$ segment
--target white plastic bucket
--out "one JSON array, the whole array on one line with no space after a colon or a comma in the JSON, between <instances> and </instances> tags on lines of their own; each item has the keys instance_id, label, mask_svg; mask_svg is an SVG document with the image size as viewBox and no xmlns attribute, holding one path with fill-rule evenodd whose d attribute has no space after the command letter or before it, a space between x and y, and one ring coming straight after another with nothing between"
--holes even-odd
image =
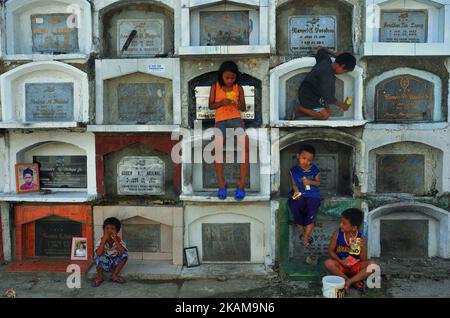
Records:
<instances>
[{"instance_id":1,"label":"white plastic bucket","mask_svg":"<svg viewBox=\"0 0 450 318\"><path fill-rule=\"evenodd\" d=\"M326 298L344 298L345 294L344 285L345 287L345 279L341 277L329 275L330 276L327 276L323 277L322 282L323 286L322 290L323 292L323 296Z\"/></svg>"}]
</instances>

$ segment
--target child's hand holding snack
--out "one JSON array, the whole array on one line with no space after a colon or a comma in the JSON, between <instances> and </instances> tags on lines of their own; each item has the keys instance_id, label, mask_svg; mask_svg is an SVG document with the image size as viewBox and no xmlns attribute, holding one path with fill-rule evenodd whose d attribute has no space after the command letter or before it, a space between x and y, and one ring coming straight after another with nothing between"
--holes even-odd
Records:
<instances>
[{"instance_id":1,"label":"child's hand holding snack","mask_svg":"<svg viewBox=\"0 0 450 318\"><path fill-rule=\"evenodd\" d=\"M300 198L302 194L299 192L297 191L296 190L292 196L292 199L295 200L296 200Z\"/></svg>"}]
</instances>

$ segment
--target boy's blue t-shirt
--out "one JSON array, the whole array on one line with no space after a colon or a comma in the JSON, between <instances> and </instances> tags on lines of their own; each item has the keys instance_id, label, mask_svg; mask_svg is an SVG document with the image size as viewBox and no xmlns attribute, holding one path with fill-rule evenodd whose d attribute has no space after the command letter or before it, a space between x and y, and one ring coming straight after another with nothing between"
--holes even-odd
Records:
<instances>
[{"instance_id":1,"label":"boy's blue t-shirt","mask_svg":"<svg viewBox=\"0 0 450 318\"><path fill-rule=\"evenodd\" d=\"M313 198L322 199L320 192L319 187L310 185L310 190L306 190L302 180L304 176L305 177L311 180L315 180L316 176L320 173L320 169L315 165L313 164L308 172L301 168L299 164L291 168L291 173L294 180L303 197L308 198Z\"/></svg>"}]
</instances>

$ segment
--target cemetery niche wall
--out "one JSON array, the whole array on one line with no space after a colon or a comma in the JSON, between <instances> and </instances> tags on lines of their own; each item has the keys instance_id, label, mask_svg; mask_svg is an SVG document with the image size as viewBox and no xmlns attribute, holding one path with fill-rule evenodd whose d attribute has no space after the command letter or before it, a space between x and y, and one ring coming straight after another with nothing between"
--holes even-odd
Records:
<instances>
[{"instance_id":1,"label":"cemetery niche wall","mask_svg":"<svg viewBox=\"0 0 450 318\"><path fill-rule=\"evenodd\" d=\"M368 192L371 194L381 194L381 195L402 193L417 196L434 196L443 190L443 151L427 144L405 140L402 142L396 142L384 145L369 151L368 182Z\"/></svg>"},{"instance_id":2,"label":"cemetery niche wall","mask_svg":"<svg viewBox=\"0 0 450 318\"><path fill-rule=\"evenodd\" d=\"M418 258L429 257L435 257L450 258L448 235L450 215L448 211L429 204L414 202L400 202L381 206L369 212L367 219L368 225L368 257L375 257ZM398 232L400 227L407 229L409 230Z\"/></svg>"},{"instance_id":3,"label":"cemetery niche wall","mask_svg":"<svg viewBox=\"0 0 450 318\"><path fill-rule=\"evenodd\" d=\"M280 0L274 2L273 6L277 6L271 11L276 11L275 16L270 19L271 33L272 31L271 43L272 47L276 47L276 54L279 56L291 56L296 57L314 55L318 46L323 46L335 51L355 52L359 45L361 29L359 19L356 18L361 10L362 5L357 1L347 1L341 0L337 1L329 0L322 1L292 0Z\"/></svg>"},{"instance_id":4,"label":"cemetery niche wall","mask_svg":"<svg viewBox=\"0 0 450 318\"><path fill-rule=\"evenodd\" d=\"M364 55L448 55L450 51L450 34L449 30L450 20L450 2L446 0L440 0L434 1L430 0L416 1L412 0L400 1L373 0L367 4L366 15L366 41L364 45Z\"/></svg>"},{"instance_id":5,"label":"cemetery niche wall","mask_svg":"<svg viewBox=\"0 0 450 318\"><path fill-rule=\"evenodd\" d=\"M367 91L367 101L366 116L369 121L381 123L428 123L445 121L442 109L442 82L438 75L425 71L406 68L399 68L385 72L373 78L368 82Z\"/></svg>"},{"instance_id":6,"label":"cemetery niche wall","mask_svg":"<svg viewBox=\"0 0 450 318\"><path fill-rule=\"evenodd\" d=\"M180 82L180 66L179 59L167 58L169 59L137 59L117 60L113 59L101 60L96 60L96 125L87 126L89 130L98 132L105 131L171 131L177 128L181 121Z\"/></svg>"},{"instance_id":7,"label":"cemetery niche wall","mask_svg":"<svg viewBox=\"0 0 450 318\"><path fill-rule=\"evenodd\" d=\"M112 206L94 206L94 236L95 240L100 239L103 234L102 224L105 219L109 217L116 217L121 221L122 227L119 234L127 244L129 258L135 260L143 260L166 261L176 265L182 265L183 261L183 208L174 206Z\"/></svg>"},{"instance_id":8,"label":"cemetery niche wall","mask_svg":"<svg viewBox=\"0 0 450 318\"><path fill-rule=\"evenodd\" d=\"M336 98L343 102L348 97L352 98L352 105L348 111L342 111L337 105L327 105L330 112L330 118L326 121L311 120L309 117L299 117L293 120L292 117L298 103L298 90L307 73L312 69L316 62L313 57L295 59L274 68L270 72L270 109L271 125L277 127L289 127L318 125L323 126L346 126L348 127L364 125L366 122L363 117L363 113L362 109L363 105L363 69L357 65L354 71L343 75L337 76L336 83Z\"/></svg>"},{"instance_id":9,"label":"cemetery niche wall","mask_svg":"<svg viewBox=\"0 0 450 318\"><path fill-rule=\"evenodd\" d=\"M32 59L38 55L50 55L56 59L66 59L87 58L91 51L92 36L91 23L91 6L89 2L85 0L59 0L55 1L37 0L10 0L5 3L6 29L6 58L15 60L26 59Z\"/></svg>"},{"instance_id":10,"label":"cemetery niche wall","mask_svg":"<svg viewBox=\"0 0 450 318\"><path fill-rule=\"evenodd\" d=\"M181 25L190 27L181 29L181 40L180 55L249 54L270 54L270 48L268 40L268 16L269 12L268 1L264 0L248 0L244 1L240 0L231 1L211 0L197 1L185 0L181 9Z\"/></svg>"},{"instance_id":11,"label":"cemetery niche wall","mask_svg":"<svg viewBox=\"0 0 450 318\"><path fill-rule=\"evenodd\" d=\"M172 162L170 152L177 141L172 141L170 135L138 135L96 134L97 165L97 185L99 193L104 194L104 203L133 204L153 203L160 204L175 204L178 200L178 195L180 191L181 165Z\"/></svg>"},{"instance_id":12,"label":"cemetery niche wall","mask_svg":"<svg viewBox=\"0 0 450 318\"><path fill-rule=\"evenodd\" d=\"M194 128L194 121L201 121L203 128L214 127L215 110L209 110L209 97L211 86L216 83L218 76L217 70L212 72L206 73L189 81L188 85L189 93L189 109L188 113L189 119L189 127ZM245 99L247 108L245 112L241 112L241 116L245 123L245 127L257 127L261 125L262 121L262 88L260 80L248 74L241 74L239 85L241 85L244 91Z\"/></svg>"},{"instance_id":13,"label":"cemetery niche wall","mask_svg":"<svg viewBox=\"0 0 450 318\"><path fill-rule=\"evenodd\" d=\"M173 56L175 47L174 30L174 6L176 4L172 1L138 1L97 1L96 6L95 23L97 35L96 36L101 46L100 53L102 57L109 58L138 58L161 57Z\"/></svg>"},{"instance_id":14,"label":"cemetery niche wall","mask_svg":"<svg viewBox=\"0 0 450 318\"><path fill-rule=\"evenodd\" d=\"M6 128L52 128L75 127L82 123L87 123L89 114L89 98L87 74L71 65L54 61L34 62L19 66L1 75L0 80L2 112L2 119L0 125Z\"/></svg>"}]
</instances>

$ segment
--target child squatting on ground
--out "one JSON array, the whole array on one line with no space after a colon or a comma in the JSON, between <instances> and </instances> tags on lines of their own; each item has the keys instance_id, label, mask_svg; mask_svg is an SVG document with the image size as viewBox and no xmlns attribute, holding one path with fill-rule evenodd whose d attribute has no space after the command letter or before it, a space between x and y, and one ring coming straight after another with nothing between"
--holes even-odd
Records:
<instances>
[{"instance_id":1,"label":"child squatting on ground","mask_svg":"<svg viewBox=\"0 0 450 318\"><path fill-rule=\"evenodd\" d=\"M312 69L306 76L299 89L298 94L299 104L295 105L297 110L293 112L291 119L294 120L301 116L311 117L318 120L326 120L331 116L327 107L328 104L333 104L339 106L343 112L349 110L349 105L337 100L335 96L335 89L336 75L340 75L354 70L356 63L355 57L349 53L336 53L320 46L315 57L316 61L316 65ZM328 55L331 55L335 58L334 63Z\"/></svg>"},{"instance_id":2,"label":"child squatting on ground","mask_svg":"<svg viewBox=\"0 0 450 318\"><path fill-rule=\"evenodd\" d=\"M216 129L214 138L215 150L215 170L219 188L217 194L220 199L226 199L227 195L227 183L224 177L223 154L223 147L228 127L232 129L238 140L238 148L245 151L240 151L241 157L237 159L240 164L240 176L237 182L237 188L235 194L235 199L239 201L245 197L245 183L248 172L248 137L245 132L245 128L240 111L246 111L245 97L243 89L239 84L239 73L238 67L233 61L227 61L222 64L219 69L217 82L211 87L209 101L209 108L215 110L215 127Z\"/></svg>"},{"instance_id":3,"label":"child squatting on ground","mask_svg":"<svg viewBox=\"0 0 450 318\"><path fill-rule=\"evenodd\" d=\"M318 167L312 163L316 152L314 147L310 145L301 146L297 155L298 164L290 169L292 189L288 203L295 220L296 226L304 245L308 246L313 243L312 235L315 218L317 214L322 200L319 189L320 183L320 171Z\"/></svg>"},{"instance_id":4,"label":"child squatting on ground","mask_svg":"<svg viewBox=\"0 0 450 318\"><path fill-rule=\"evenodd\" d=\"M329 253L331 258L326 260L324 264L326 268L331 274L339 276L345 279L345 289L347 293L351 285L363 291L364 287L364 280L372 273L366 270L368 266L375 263L367 258L366 239L358 229L361 225L363 221L363 213L357 209L352 208L343 211L340 222L340 228L334 232L329 247Z\"/></svg>"},{"instance_id":5,"label":"child squatting on ground","mask_svg":"<svg viewBox=\"0 0 450 318\"><path fill-rule=\"evenodd\" d=\"M94 281L93 286L96 287L100 286L104 280L104 271L113 271L110 280L113 282L121 284L125 282L123 278L119 274L126 263L128 258L126 243L116 234L120 231L121 223L117 218L112 217L104 220L103 227L103 235L101 239L97 241L95 248L95 253L94 260L96 265L97 277Z\"/></svg>"}]
</instances>

